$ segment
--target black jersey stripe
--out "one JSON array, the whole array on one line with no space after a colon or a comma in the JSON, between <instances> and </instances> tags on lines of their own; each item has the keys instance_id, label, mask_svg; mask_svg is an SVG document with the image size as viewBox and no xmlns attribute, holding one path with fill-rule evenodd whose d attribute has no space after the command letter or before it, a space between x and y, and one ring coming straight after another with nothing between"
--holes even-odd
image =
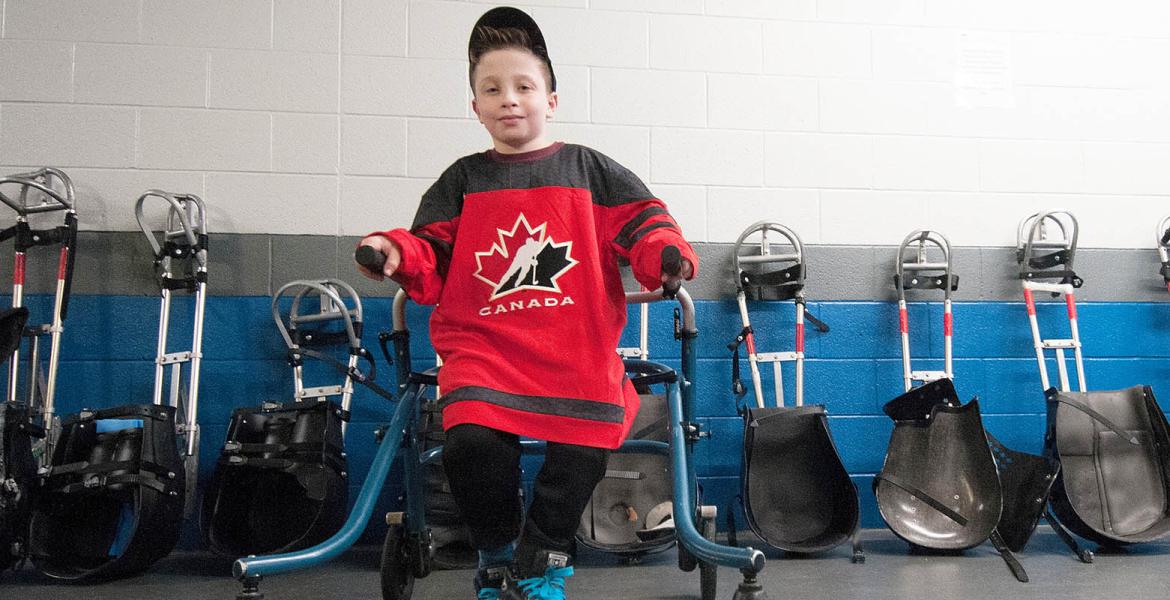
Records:
<instances>
[{"instance_id":1,"label":"black jersey stripe","mask_svg":"<svg viewBox=\"0 0 1170 600\"><path fill-rule=\"evenodd\" d=\"M480 386L465 386L445 394L439 401L440 409L460 401L479 401L524 412L562 417L568 417L607 423L623 423L625 414L623 407L617 405L580 399L539 396L529 396L512 394Z\"/></svg>"}]
</instances>

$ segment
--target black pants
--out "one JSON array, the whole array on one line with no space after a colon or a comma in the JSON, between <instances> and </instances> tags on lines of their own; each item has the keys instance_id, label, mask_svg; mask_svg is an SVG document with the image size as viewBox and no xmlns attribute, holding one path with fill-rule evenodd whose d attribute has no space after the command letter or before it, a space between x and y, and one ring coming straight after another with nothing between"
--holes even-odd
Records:
<instances>
[{"instance_id":1,"label":"black pants","mask_svg":"<svg viewBox=\"0 0 1170 600\"><path fill-rule=\"evenodd\" d=\"M516 435L473 424L462 424L447 430L443 454L443 464L456 502L469 528L472 546L478 550L498 548L520 537L516 557L541 549L570 553L581 516L598 482L604 477L610 450L548 442L544 464L537 476L527 520L522 519L523 509L519 495L521 446Z\"/></svg>"}]
</instances>

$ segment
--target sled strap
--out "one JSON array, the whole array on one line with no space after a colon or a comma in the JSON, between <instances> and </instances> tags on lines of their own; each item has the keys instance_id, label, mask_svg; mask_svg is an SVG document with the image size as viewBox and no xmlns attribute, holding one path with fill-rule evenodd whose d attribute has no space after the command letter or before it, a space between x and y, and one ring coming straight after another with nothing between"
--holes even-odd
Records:
<instances>
[{"instance_id":1,"label":"sled strap","mask_svg":"<svg viewBox=\"0 0 1170 600\"><path fill-rule=\"evenodd\" d=\"M747 390L740 376L740 355L739 348L753 331L750 325L744 327L734 340L727 345L728 349L733 352L732 367L732 390L736 398L737 408L737 412L742 413L743 409L739 404L739 400L746 396Z\"/></svg>"},{"instance_id":2,"label":"sled strap","mask_svg":"<svg viewBox=\"0 0 1170 600\"><path fill-rule=\"evenodd\" d=\"M945 505L925 492L913 486L903 483L893 476L880 474L875 476L875 481L884 481L910 494L953 521L960 526L965 527L969 520Z\"/></svg>"},{"instance_id":3,"label":"sled strap","mask_svg":"<svg viewBox=\"0 0 1170 600\"><path fill-rule=\"evenodd\" d=\"M1029 580L1027 573L1011 551L1007 546L997 529L992 531L989 539L1017 580L1022 583L1027 583Z\"/></svg>"},{"instance_id":4,"label":"sled strap","mask_svg":"<svg viewBox=\"0 0 1170 600\"><path fill-rule=\"evenodd\" d=\"M152 473L142 473L138 474L126 474L101 476L81 482L69 484L57 489L57 493L70 494L92 492L117 484L132 484L153 489L160 493L167 493L170 487Z\"/></svg>"},{"instance_id":5,"label":"sled strap","mask_svg":"<svg viewBox=\"0 0 1170 600\"><path fill-rule=\"evenodd\" d=\"M1082 549L1077 542L1058 520L1052 512L1050 507L1046 506L1044 510L1044 517L1050 525L1053 530L1062 541L1078 558L1082 562L1088 564L1093 562L1094 556L1092 551L1086 548Z\"/></svg>"},{"instance_id":6,"label":"sled strap","mask_svg":"<svg viewBox=\"0 0 1170 600\"><path fill-rule=\"evenodd\" d=\"M1134 436L1124 430L1118 425L1100 413L1096 411L1083 402L1066 396L1062 394L1054 394L1050 396L1049 401L1060 402L1082 412L1091 418L1100 423L1115 433L1120 437L1133 445L1141 445L1141 442Z\"/></svg>"},{"instance_id":7,"label":"sled strap","mask_svg":"<svg viewBox=\"0 0 1170 600\"><path fill-rule=\"evenodd\" d=\"M829 325L815 317L814 315L805 308L804 311L804 316L806 320L813 324L813 325L820 333L828 333L830 329Z\"/></svg>"},{"instance_id":8,"label":"sled strap","mask_svg":"<svg viewBox=\"0 0 1170 600\"><path fill-rule=\"evenodd\" d=\"M241 454L264 453L300 453L304 452L317 453L321 451L322 447L322 443L304 442L281 444L247 443L233 442L227 442L223 450L224 453Z\"/></svg>"},{"instance_id":9,"label":"sled strap","mask_svg":"<svg viewBox=\"0 0 1170 600\"><path fill-rule=\"evenodd\" d=\"M308 356L324 362L342 374L352 378L353 380L366 387L375 393L390 401L398 401L394 395L374 382L376 371L375 363L368 351L363 348L351 349L351 353L354 353L369 363L368 375L355 368L351 368L329 355L306 348L300 348L296 350L289 350L289 362L298 361L300 356ZM345 418L348 420L348 413Z\"/></svg>"}]
</instances>

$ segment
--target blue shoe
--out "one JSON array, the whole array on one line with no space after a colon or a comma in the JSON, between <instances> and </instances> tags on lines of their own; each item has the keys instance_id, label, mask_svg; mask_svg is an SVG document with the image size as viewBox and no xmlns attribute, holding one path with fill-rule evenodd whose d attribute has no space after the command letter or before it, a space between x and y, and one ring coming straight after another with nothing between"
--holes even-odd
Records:
<instances>
[{"instance_id":1,"label":"blue shoe","mask_svg":"<svg viewBox=\"0 0 1170 600\"><path fill-rule=\"evenodd\" d=\"M568 554L548 551L547 556L547 567L542 575L521 579L510 570L505 576L500 598L504 600L565 600L564 588L566 578L574 573L573 567L569 564L571 560Z\"/></svg>"},{"instance_id":2,"label":"blue shoe","mask_svg":"<svg viewBox=\"0 0 1170 600\"><path fill-rule=\"evenodd\" d=\"M477 572L475 579L475 585L477 592L477 600L499 600L501 597L501 589L507 569L506 565L492 568L482 569Z\"/></svg>"}]
</instances>

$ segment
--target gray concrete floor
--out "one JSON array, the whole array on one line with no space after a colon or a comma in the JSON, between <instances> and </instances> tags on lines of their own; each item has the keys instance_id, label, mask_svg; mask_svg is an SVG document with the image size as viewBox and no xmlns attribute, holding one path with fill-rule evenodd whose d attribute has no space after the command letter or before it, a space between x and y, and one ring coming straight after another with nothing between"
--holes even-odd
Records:
<instances>
[{"instance_id":1,"label":"gray concrete floor","mask_svg":"<svg viewBox=\"0 0 1170 600\"><path fill-rule=\"evenodd\" d=\"M1033 598L1059 600L1110 598L1129 600L1164 599L1170 594L1170 543L1142 545L1117 554L1098 554L1093 565L1078 563L1048 528L1042 526L1020 559L1031 577L1031 584L1017 583L988 543L959 556L923 556L909 554L906 545L886 530L867 530L863 536L867 557L866 564L852 565L847 547L813 558L785 558L778 552L769 552L769 561L761 578L770 600L797 598L846 598L922 600ZM175 600L198 599L234 600L239 587L230 577L230 563L198 553L181 553L170 556L140 577L90 586L57 585L29 569L0 575L0 598L7 600L43 600L73 597L102 600L160 599ZM685 573L678 569L674 549L644 559L637 565L623 564L612 556L584 551L578 560L577 574L568 581L567 597L577 600L690 600L699 598L699 572ZM267 600L380 599L378 565L380 548L358 547L332 563L306 571L271 577L261 585ZM413 600L472 599L471 571L440 571L416 582ZM722 567L719 571L719 599L730 600L740 579L738 572Z\"/></svg>"}]
</instances>

